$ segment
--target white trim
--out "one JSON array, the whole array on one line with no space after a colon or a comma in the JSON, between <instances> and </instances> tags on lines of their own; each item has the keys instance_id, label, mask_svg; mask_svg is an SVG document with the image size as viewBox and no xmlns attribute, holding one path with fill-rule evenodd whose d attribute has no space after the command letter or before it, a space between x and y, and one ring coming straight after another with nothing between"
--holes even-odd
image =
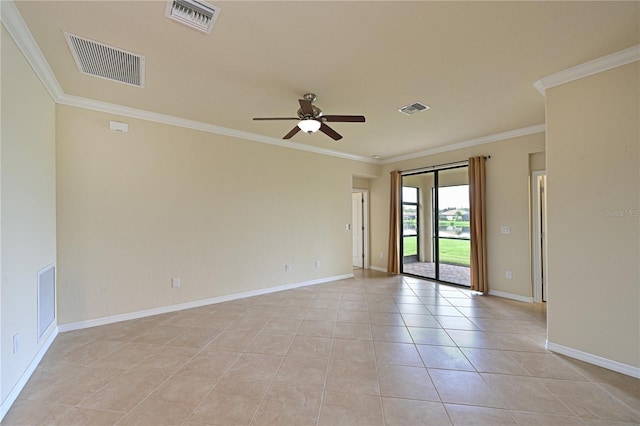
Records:
<instances>
[{"instance_id":1,"label":"white trim","mask_svg":"<svg viewBox=\"0 0 640 426\"><path fill-rule=\"evenodd\" d=\"M510 293L493 290L489 289L489 295L504 298L518 301L528 303L532 303L533 299L532 297L528 297Z\"/></svg>"},{"instance_id":2,"label":"white trim","mask_svg":"<svg viewBox=\"0 0 640 426\"><path fill-rule=\"evenodd\" d=\"M592 75L640 60L640 45L636 45L626 49L583 63L578 65L542 78L532 85L544 96L547 89Z\"/></svg>"},{"instance_id":3,"label":"white trim","mask_svg":"<svg viewBox=\"0 0 640 426\"><path fill-rule=\"evenodd\" d=\"M33 359L25 371L0 406L0 421L2 420L18 397L46 353L58 334L58 328L55 327Z\"/></svg>"},{"instance_id":4,"label":"white trim","mask_svg":"<svg viewBox=\"0 0 640 426\"><path fill-rule=\"evenodd\" d=\"M364 229L363 234L363 252L364 258L363 265L363 269L370 269L369 236L370 238L369 221L369 189L361 188L352 188L352 193L361 193L363 201L363 225Z\"/></svg>"},{"instance_id":5,"label":"white trim","mask_svg":"<svg viewBox=\"0 0 640 426\"><path fill-rule=\"evenodd\" d=\"M391 163L488 143L530 134L544 132L544 124L524 128L478 138L411 154L392 158L382 161L363 156L295 143L290 141L224 127L211 124L133 108L65 94L12 0L1 0L0 5L2 12L2 21L10 34L49 92L56 103L159 123L233 137L309 152L378 165Z\"/></svg>"},{"instance_id":6,"label":"white trim","mask_svg":"<svg viewBox=\"0 0 640 426\"><path fill-rule=\"evenodd\" d=\"M370 219L369 194L369 190L362 190L364 204L363 207L363 214L364 236L364 268L369 270L370 262L370 252L369 248L370 242Z\"/></svg>"},{"instance_id":7,"label":"white trim","mask_svg":"<svg viewBox=\"0 0 640 426\"><path fill-rule=\"evenodd\" d=\"M532 172L531 179L531 192L532 196L531 217L531 223L532 227L531 236L532 264L533 300L534 303L541 303L543 291L542 269L541 268L543 264L546 264L544 257L546 253L546 245L543 247L540 242L541 232L543 235L543 241L547 241L543 229L540 229L540 200L541 196L538 181L539 177L546 177L546 170Z\"/></svg>"},{"instance_id":8,"label":"white trim","mask_svg":"<svg viewBox=\"0 0 640 426\"><path fill-rule=\"evenodd\" d=\"M59 104L112 114L179 127L227 136L288 148L341 158L375 164L379 164L379 161L363 156L296 143L291 141L257 134L207 123L139 109L109 103L75 96L63 94L58 101Z\"/></svg>"},{"instance_id":9,"label":"white trim","mask_svg":"<svg viewBox=\"0 0 640 426\"><path fill-rule=\"evenodd\" d=\"M410 154L394 157L384 160L377 160L363 156L298 144L288 141L210 124L97 101L65 94L12 0L1 0L0 5L1 16L3 24L49 92L55 102L71 106L105 112L171 125L209 132L284 147L378 165L383 165L474 146L546 131L545 125L541 124L473 139ZM540 79L533 84L542 94L548 88L632 62L640 60L640 44L626 49Z\"/></svg>"},{"instance_id":10,"label":"white trim","mask_svg":"<svg viewBox=\"0 0 640 426\"><path fill-rule=\"evenodd\" d=\"M313 285L346 279L354 277L353 273L323 278L302 282L289 284L245 292L188 302L175 305L166 306L140 311L99 318L60 325L58 326L59 332L64 332L88 328L135 319L193 308L230 301L282 291Z\"/></svg>"},{"instance_id":11,"label":"white trim","mask_svg":"<svg viewBox=\"0 0 640 426\"><path fill-rule=\"evenodd\" d=\"M40 79L54 101L57 101L63 95L63 91L50 67L17 9L13 1L9 0L2 0L0 3L0 14L3 25L35 72Z\"/></svg>"},{"instance_id":12,"label":"white trim","mask_svg":"<svg viewBox=\"0 0 640 426\"><path fill-rule=\"evenodd\" d=\"M371 265L369 269L385 273L389 273L388 272L387 268L381 267L379 267Z\"/></svg>"},{"instance_id":13,"label":"white trim","mask_svg":"<svg viewBox=\"0 0 640 426\"><path fill-rule=\"evenodd\" d=\"M405 155L393 157L388 159L382 160L380 164L388 164L413 159L436 154L485 144L533 134L545 132L545 124L540 124L523 128L485 136L427 150Z\"/></svg>"},{"instance_id":14,"label":"white trim","mask_svg":"<svg viewBox=\"0 0 640 426\"><path fill-rule=\"evenodd\" d=\"M1 0L0 4L1 14L3 24L56 103L71 106L159 123L197 130L223 135L309 152L373 164L380 164L379 160L363 156L296 143L289 141L210 124L128 107L70 95L64 93L55 76L12 0Z\"/></svg>"},{"instance_id":15,"label":"white trim","mask_svg":"<svg viewBox=\"0 0 640 426\"><path fill-rule=\"evenodd\" d=\"M575 349L554 343L547 340L546 343L546 349L550 351L554 352L573 358L614 371L636 378L640 379L640 368L625 364Z\"/></svg>"},{"instance_id":16,"label":"white trim","mask_svg":"<svg viewBox=\"0 0 640 426\"><path fill-rule=\"evenodd\" d=\"M56 327L57 323L57 272L56 263L54 262L38 271L37 274L38 283L37 294L37 332L38 338L37 342L40 343L42 339L50 333L52 328ZM47 326L46 330L40 330L40 316L41 312L40 299L40 279L41 275L53 268L53 283L54 287L53 290L54 294L53 307L53 317L51 322Z\"/></svg>"}]
</instances>

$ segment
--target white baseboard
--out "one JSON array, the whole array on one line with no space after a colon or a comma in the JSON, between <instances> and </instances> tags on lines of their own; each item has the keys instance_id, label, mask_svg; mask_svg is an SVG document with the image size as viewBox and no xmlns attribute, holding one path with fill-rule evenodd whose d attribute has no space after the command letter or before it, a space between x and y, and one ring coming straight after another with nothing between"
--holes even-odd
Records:
<instances>
[{"instance_id":1,"label":"white baseboard","mask_svg":"<svg viewBox=\"0 0 640 426\"><path fill-rule=\"evenodd\" d=\"M0 406L0 422L2 420L18 397L26 384L46 353L58 334L58 327L54 326L52 330L35 356L23 374L10 392Z\"/></svg>"},{"instance_id":2,"label":"white baseboard","mask_svg":"<svg viewBox=\"0 0 640 426\"><path fill-rule=\"evenodd\" d=\"M551 342L547 340L546 345L547 350L554 352L573 358L592 364L630 376L636 378L640 379L640 368L632 366L598 356L568 347Z\"/></svg>"},{"instance_id":3,"label":"white baseboard","mask_svg":"<svg viewBox=\"0 0 640 426\"><path fill-rule=\"evenodd\" d=\"M193 308L235 300L303 287L313 285L346 279L354 277L353 273L323 278L302 282L289 284L223 296L189 302L128 313L60 325L58 326L59 332L64 332L104 325L135 319Z\"/></svg>"},{"instance_id":4,"label":"white baseboard","mask_svg":"<svg viewBox=\"0 0 640 426\"><path fill-rule=\"evenodd\" d=\"M534 298L503 292L489 289L489 295L500 297L504 298L523 302L528 303L532 303Z\"/></svg>"},{"instance_id":5,"label":"white baseboard","mask_svg":"<svg viewBox=\"0 0 640 426\"><path fill-rule=\"evenodd\" d=\"M380 271L378 272L388 273L387 268L384 268L371 265L370 268L371 270Z\"/></svg>"}]
</instances>

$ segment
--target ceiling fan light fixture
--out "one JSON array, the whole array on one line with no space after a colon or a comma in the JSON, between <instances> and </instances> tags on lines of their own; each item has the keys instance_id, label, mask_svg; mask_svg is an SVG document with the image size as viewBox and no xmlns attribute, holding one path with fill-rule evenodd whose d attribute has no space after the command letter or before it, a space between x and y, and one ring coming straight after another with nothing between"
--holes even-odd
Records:
<instances>
[{"instance_id":1,"label":"ceiling fan light fixture","mask_svg":"<svg viewBox=\"0 0 640 426\"><path fill-rule=\"evenodd\" d=\"M307 133L312 133L316 132L320 129L321 125L320 121L310 118L309 119L305 119L301 120L298 124L298 127L303 131Z\"/></svg>"}]
</instances>

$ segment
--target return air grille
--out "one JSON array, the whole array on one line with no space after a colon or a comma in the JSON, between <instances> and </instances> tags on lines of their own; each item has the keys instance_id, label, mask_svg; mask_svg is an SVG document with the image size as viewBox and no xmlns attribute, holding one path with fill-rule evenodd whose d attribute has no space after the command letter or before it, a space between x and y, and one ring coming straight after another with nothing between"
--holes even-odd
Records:
<instances>
[{"instance_id":1,"label":"return air grille","mask_svg":"<svg viewBox=\"0 0 640 426\"><path fill-rule=\"evenodd\" d=\"M56 298L55 269L55 265L51 265L38 272L37 283L37 305L38 327L38 340L40 340L55 321L56 313Z\"/></svg>"},{"instance_id":2,"label":"return air grille","mask_svg":"<svg viewBox=\"0 0 640 426\"><path fill-rule=\"evenodd\" d=\"M217 7L200 0L168 0L165 16L171 19L205 33L210 34L215 23L220 13L221 9Z\"/></svg>"},{"instance_id":3,"label":"return air grille","mask_svg":"<svg viewBox=\"0 0 640 426\"><path fill-rule=\"evenodd\" d=\"M144 87L145 56L140 55L98 42L65 32L65 36L73 56L79 69L82 73L122 83L139 87Z\"/></svg>"}]
</instances>

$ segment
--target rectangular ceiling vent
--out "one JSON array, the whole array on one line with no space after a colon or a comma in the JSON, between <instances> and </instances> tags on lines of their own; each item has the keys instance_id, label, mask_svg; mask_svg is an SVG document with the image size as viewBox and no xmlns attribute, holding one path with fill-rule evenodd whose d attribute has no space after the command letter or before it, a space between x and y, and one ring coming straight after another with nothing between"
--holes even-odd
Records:
<instances>
[{"instance_id":1,"label":"rectangular ceiling vent","mask_svg":"<svg viewBox=\"0 0 640 426\"><path fill-rule=\"evenodd\" d=\"M122 83L139 87L144 87L145 63L145 57L140 55L69 33L64 32L66 38L72 54L79 69L82 73Z\"/></svg>"},{"instance_id":2,"label":"rectangular ceiling vent","mask_svg":"<svg viewBox=\"0 0 640 426\"><path fill-rule=\"evenodd\" d=\"M430 107L424 104L419 102L415 102L415 103L401 107L398 111L404 114L409 115L415 114L415 113L429 109Z\"/></svg>"},{"instance_id":3,"label":"rectangular ceiling vent","mask_svg":"<svg viewBox=\"0 0 640 426\"><path fill-rule=\"evenodd\" d=\"M220 8L199 0L169 0L166 7L165 16L171 19L205 33L210 34L215 23L220 13Z\"/></svg>"}]
</instances>

